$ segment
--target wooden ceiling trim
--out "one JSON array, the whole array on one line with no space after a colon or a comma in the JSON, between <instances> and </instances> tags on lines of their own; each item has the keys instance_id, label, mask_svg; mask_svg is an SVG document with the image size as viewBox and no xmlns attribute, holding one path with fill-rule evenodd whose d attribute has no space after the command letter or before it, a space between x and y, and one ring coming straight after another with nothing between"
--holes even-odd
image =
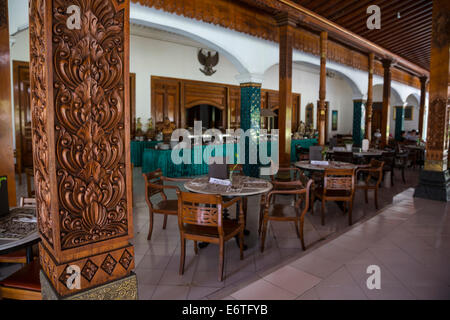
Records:
<instances>
[{"instance_id":1,"label":"wooden ceiling trim","mask_svg":"<svg viewBox=\"0 0 450 320\"><path fill-rule=\"evenodd\" d=\"M185 16L186 17L210 23L241 32L267 40L271 41L278 42L278 31L273 16L259 9L239 3L226 0L195 0L133 0L131 1L146 6ZM356 45L352 44L351 48L344 44L338 43L333 39L328 41L329 49L330 53L328 59L355 68L365 71L368 71L368 59L367 54L353 49ZM319 35L303 28L295 28L294 48L317 56L319 55ZM254 0L255 4L266 0ZM426 75L427 71L423 70Z\"/></svg>"},{"instance_id":2,"label":"wooden ceiling trim","mask_svg":"<svg viewBox=\"0 0 450 320\"><path fill-rule=\"evenodd\" d=\"M353 2L352 2L347 5L343 4L345 5L337 11L336 14L331 14L328 16L330 20L335 21L337 21L343 17L344 17L350 13L348 9L351 8L351 12L357 11L361 8L367 8L369 3L373 3L373 0L365 0L363 1L357 0ZM339 2L338 4L334 5L336 9L341 6ZM348 2L346 1L342 1L343 3Z\"/></svg>"}]
</instances>

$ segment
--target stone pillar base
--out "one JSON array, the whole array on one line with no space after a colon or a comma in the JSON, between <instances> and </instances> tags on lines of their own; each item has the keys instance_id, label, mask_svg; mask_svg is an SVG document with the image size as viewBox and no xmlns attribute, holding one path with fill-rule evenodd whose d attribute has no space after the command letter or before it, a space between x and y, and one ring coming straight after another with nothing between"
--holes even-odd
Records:
<instances>
[{"instance_id":1,"label":"stone pillar base","mask_svg":"<svg viewBox=\"0 0 450 320\"><path fill-rule=\"evenodd\" d=\"M56 293L46 275L41 270L40 273L41 291L43 300L138 300L137 287L137 279L135 273L131 273L130 275L120 279L77 293L73 295L62 297Z\"/></svg>"},{"instance_id":2,"label":"stone pillar base","mask_svg":"<svg viewBox=\"0 0 450 320\"><path fill-rule=\"evenodd\" d=\"M434 171L428 171L422 170L420 174L419 183L415 190L414 197L424 198L433 200L449 202L450 200L450 174L448 170L442 172Z\"/></svg>"}]
</instances>

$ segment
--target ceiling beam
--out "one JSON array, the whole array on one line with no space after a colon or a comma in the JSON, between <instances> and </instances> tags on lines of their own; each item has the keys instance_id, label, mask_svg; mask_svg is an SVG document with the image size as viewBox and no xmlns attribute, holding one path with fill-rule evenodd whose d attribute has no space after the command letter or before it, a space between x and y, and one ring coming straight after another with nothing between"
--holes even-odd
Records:
<instances>
[{"instance_id":1,"label":"ceiling beam","mask_svg":"<svg viewBox=\"0 0 450 320\"><path fill-rule=\"evenodd\" d=\"M400 65L417 75L422 76L429 76L429 71L409 61L354 33L319 15L289 0L279 0L275 2L272 0L258 0L259 3L263 3L270 8L278 10L280 9L279 3L285 4L284 5L282 10L296 13L296 15L303 23L320 30L326 31L331 35L336 38L351 45L361 49L368 53L372 52L382 58L387 58L395 61Z\"/></svg>"}]
</instances>

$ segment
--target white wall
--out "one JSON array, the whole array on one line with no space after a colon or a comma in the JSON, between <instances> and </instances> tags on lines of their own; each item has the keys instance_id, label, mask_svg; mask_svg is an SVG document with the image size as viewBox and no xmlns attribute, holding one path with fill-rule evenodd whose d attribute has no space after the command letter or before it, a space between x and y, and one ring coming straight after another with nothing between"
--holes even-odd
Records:
<instances>
[{"instance_id":1,"label":"white wall","mask_svg":"<svg viewBox=\"0 0 450 320\"><path fill-rule=\"evenodd\" d=\"M151 101L150 82L151 76L160 76L221 83L239 85L235 77L239 73L233 64L222 55L219 56L219 64L215 67L216 73L211 76L206 76L198 69L202 67L198 61L197 56L198 48L180 44L152 39L140 36L132 35L130 38L130 72L136 73L136 116L141 118L145 123L150 116L150 107Z\"/></svg>"},{"instance_id":2,"label":"white wall","mask_svg":"<svg viewBox=\"0 0 450 320\"><path fill-rule=\"evenodd\" d=\"M345 134L352 133L353 115L353 93L352 89L345 79L336 76L336 78L331 78L327 77L326 90L326 101L329 101L329 138L336 134ZM317 102L319 98L319 85L320 77L319 70L313 67L303 65L295 64L293 69L292 82L292 91L301 94L301 120L305 122L306 116L306 105L310 103L314 104L314 125L316 125ZM279 68L277 64L266 71L262 87L267 89L278 90L279 86ZM338 131L331 131L331 117L333 109L338 111Z\"/></svg>"}]
</instances>

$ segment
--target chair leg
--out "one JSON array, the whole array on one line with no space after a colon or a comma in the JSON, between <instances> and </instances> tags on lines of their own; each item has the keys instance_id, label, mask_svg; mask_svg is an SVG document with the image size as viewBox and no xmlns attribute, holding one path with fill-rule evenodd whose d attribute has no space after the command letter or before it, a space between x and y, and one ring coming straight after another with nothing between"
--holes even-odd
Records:
<instances>
[{"instance_id":1,"label":"chair leg","mask_svg":"<svg viewBox=\"0 0 450 320\"><path fill-rule=\"evenodd\" d=\"M166 229L167 224L168 216L166 213L164 216L163 227L163 229Z\"/></svg>"},{"instance_id":2,"label":"chair leg","mask_svg":"<svg viewBox=\"0 0 450 320\"><path fill-rule=\"evenodd\" d=\"M153 228L153 215L154 215L152 210L150 210L149 213L149 231L148 235L147 240L151 240Z\"/></svg>"},{"instance_id":3,"label":"chair leg","mask_svg":"<svg viewBox=\"0 0 450 320\"><path fill-rule=\"evenodd\" d=\"M181 250L180 261L180 265L179 274L182 275L184 274L185 256L186 246L186 240L182 234L181 239Z\"/></svg>"},{"instance_id":4,"label":"chair leg","mask_svg":"<svg viewBox=\"0 0 450 320\"><path fill-rule=\"evenodd\" d=\"M198 255L198 242L196 241L194 241L194 249L195 255Z\"/></svg>"},{"instance_id":5,"label":"chair leg","mask_svg":"<svg viewBox=\"0 0 450 320\"><path fill-rule=\"evenodd\" d=\"M374 196L375 206L378 211L378 188L375 188L374 192Z\"/></svg>"},{"instance_id":6,"label":"chair leg","mask_svg":"<svg viewBox=\"0 0 450 320\"><path fill-rule=\"evenodd\" d=\"M310 206L311 210L311 215L314 215L314 209L315 199L314 192L311 192Z\"/></svg>"},{"instance_id":7,"label":"chair leg","mask_svg":"<svg viewBox=\"0 0 450 320\"><path fill-rule=\"evenodd\" d=\"M264 252L265 241L267 230L268 221L265 218L263 221L262 231L261 242L261 253Z\"/></svg>"},{"instance_id":8,"label":"chair leg","mask_svg":"<svg viewBox=\"0 0 450 320\"><path fill-rule=\"evenodd\" d=\"M222 240L219 245L220 249L219 256L219 276L218 278L221 283L223 280L224 261L224 252L225 248L224 245L224 241Z\"/></svg>"},{"instance_id":9,"label":"chair leg","mask_svg":"<svg viewBox=\"0 0 450 320\"><path fill-rule=\"evenodd\" d=\"M244 258L244 230L243 228L240 232L239 239L240 237L240 244L239 242L240 248L240 260L243 260Z\"/></svg>"},{"instance_id":10,"label":"chair leg","mask_svg":"<svg viewBox=\"0 0 450 320\"><path fill-rule=\"evenodd\" d=\"M394 186L394 169L392 169L391 174L391 186Z\"/></svg>"},{"instance_id":11,"label":"chair leg","mask_svg":"<svg viewBox=\"0 0 450 320\"><path fill-rule=\"evenodd\" d=\"M304 241L304 218L300 219L299 224L298 231L300 235L301 244L302 246L302 250L305 251L306 249Z\"/></svg>"},{"instance_id":12,"label":"chair leg","mask_svg":"<svg viewBox=\"0 0 450 320\"><path fill-rule=\"evenodd\" d=\"M353 201L349 201L349 211L348 209L349 213L348 211L349 219L349 224L351 227L352 223L352 211Z\"/></svg>"},{"instance_id":13,"label":"chair leg","mask_svg":"<svg viewBox=\"0 0 450 320\"><path fill-rule=\"evenodd\" d=\"M324 199L322 199L321 208L321 224L324 225L325 225L325 203Z\"/></svg>"}]
</instances>

